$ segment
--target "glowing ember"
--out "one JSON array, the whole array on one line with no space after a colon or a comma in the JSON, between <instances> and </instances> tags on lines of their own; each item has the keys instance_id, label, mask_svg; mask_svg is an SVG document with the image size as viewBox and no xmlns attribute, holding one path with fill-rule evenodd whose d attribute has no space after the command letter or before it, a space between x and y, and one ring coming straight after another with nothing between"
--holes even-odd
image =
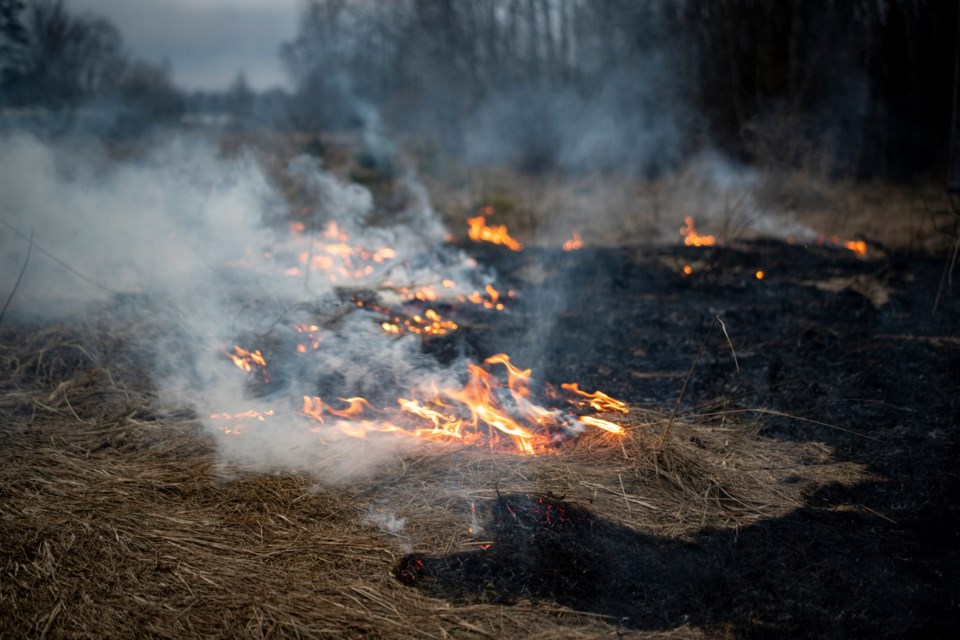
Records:
<instances>
[{"instance_id":1,"label":"glowing ember","mask_svg":"<svg viewBox=\"0 0 960 640\"><path fill-rule=\"evenodd\" d=\"M572 234L572 239L568 240L563 243L562 247L564 251L574 251L583 248L584 244L581 237L580 233L578 231L574 230Z\"/></svg>"},{"instance_id":2,"label":"glowing ember","mask_svg":"<svg viewBox=\"0 0 960 640\"><path fill-rule=\"evenodd\" d=\"M502 310L505 308L501 301L501 293L490 284L486 284L482 292L479 290L474 290L469 296L461 295L456 296L459 302L469 302L487 309ZM507 292L507 298L514 298L517 294L511 290Z\"/></svg>"},{"instance_id":3,"label":"glowing ember","mask_svg":"<svg viewBox=\"0 0 960 640\"><path fill-rule=\"evenodd\" d=\"M275 410L268 410L263 412L252 410L247 411L234 413L213 413L210 417L215 420L237 420L254 419L264 423L266 417L271 417L275 415Z\"/></svg>"},{"instance_id":4,"label":"glowing ember","mask_svg":"<svg viewBox=\"0 0 960 640\"><path fill-rule=\"evenodd\" d=\"M314 350L319 349L321 342L320 328L316 325L301 325L295 327L295 331L308 341L299 343L296 348L299 353L307 353L308 347Z\"/></svg>"},{"instance_id":5,"label":"glowing ember","mask_svg":"<svg viewBox=\"0 0 960 640\"><path fill-rule=\"evenodd\" d=\"M422 316L417 314L403 320L398 317L393 318L393 322L383 322L379 325L386 333L399 334L406 332L417 334L436 335L443 335L458 329L458 325L454 322L442 319L434 309L427 309Z\"/></svg>"},{"instance_id":6,"label":"glowing ember","mask_svg":"<svg viewBox=\"0 0 960 640\"><path fill-rule=\"evenodd\" d=\"M690 276L693 272L693 268L689 265L684 265L681 270L681 273L685 276Z\"/></svg>"},{"instance_id":7,"label":"glowing ember","mask_svg":"<svg viewBox=\"0 0 960 640\"><path fill-rule=\"evenodd\" d=\"M323 272L327 280L333 283L352 280L361 281L372 276L383 269L384 265L397 256L396 251L390 247L372 248L351 244L347 233L334 222L330 221L323 230L313 233L307 233L303 222L290 222L290 229L293 234L308 239L308 247L296 254L297 265L283 269L282 274L289 277L299 277L314 272Z\"/></svg>"},{"instance_id":8,"label":"glowing ember","mask_svg":"<svg viewBox=\"0 0 960 640\"><path fill-rule=\"evenodd\" d=\"M495 244L503 245L514 251L522 251L523 245L511 237L505 225L488 226L486 223L484 214L488 215L492 213L492 209L488 207L481 210L481 215L473 217L467 219L468 227L468 235L470 239L476 242L487 242Z\"/></svg>"},{"instance_id":9,"label":"glowing ember","mask_svg":"<svg viewBox=\"0 0 960 640\"><path fill-rule=\"evenodd\" d=\"M765 278L765 273L763 270L760 270L756 271L755 276L757 280L761 280Z\"/></svg>"},{"instance_id":10,"label":"glowing ember","mask_svg":"<svg viewBox=\"0 0 960 640\"><path fill-rule=\"evenodd\" d=\"M696 230L691 216L684 216L684 226L680 228L680 233L684 240L684 245L700 247L707 246L712 246L716 244L716 240L714 236L710 235L700 235Z\"/></svg>"}]
</instances>

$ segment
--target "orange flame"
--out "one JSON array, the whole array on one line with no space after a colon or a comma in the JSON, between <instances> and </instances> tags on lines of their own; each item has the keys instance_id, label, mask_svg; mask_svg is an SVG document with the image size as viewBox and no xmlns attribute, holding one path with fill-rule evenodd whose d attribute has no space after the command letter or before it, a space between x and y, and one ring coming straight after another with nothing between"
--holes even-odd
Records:
<instances>
[{"instance_id":1,"label":"orange flame","mask_svg":"<svg viewBox=\"0 0 960 640\"><path fill-rule=\"evenodd\" d=\"M860 256L865 256L867 251L867 244L863 241L847 241L843 243L844 247Z\"/></svg>"},{"instance_id":2,"label":"orange flame","mask_svg":"<svg viewBox=\"0 0 960 640\"><path fill-rule=\"evenodd\" d=\"M229 356L236 366L246 372L251 372L255 367L266 368L266 361L259 350L252 352L244 349L239 346L234 346L234 353L224 352Z\"/></svg>"},{"instance_id":3,"label":"orange flame","mask_svg":"<svg viewBox=\"0 0 960 640\"><path fill-rule=\"evenodd\" d=\"M323 424L328 424L348 437L365 438L371 432L391 433L428 441L454 441L500 449L506 443L508 450L527 455L550 451L556 443L587 427L618 435L625 433L623 427L613 422L593 416L575 418L556 409L548 409L531 402L530 382L531 370L517 368L506 354L497 354L485 360L484 365L502 365L506 368L508 394L504 395L502 382L484 367L468 362L469 380L460 388L433 389L428 397L398 398L399 410L375 409L364 398L340 398L349 405L344 409L336 409L318 397L304 396L301 414ZM570 401L581 408L592 408L599 412L628 412L626 404L598 391L592 394L581 392L576 384L563 386L578 397ZM379 412L391 419L371 420L360 417L365 412ZM330 415L341 419L330 421Z\"/></svg>"},{"instance_id":4,"label":"orange flame","mask_svg":"<svg viewBox=\"0 0 960 640\"><path fill-rule=\"evenodd\" d=\"M684 226L680 228L680 233L684 240L684 245L700 247L707 246L712 246L716 244L716 240L714 236L710 235L700 235L695 229L693 220L691 216L684 216Z\"/></svg>"},{"instance_id":5,"label":"orange flame","mask_svg":"<svg viewBox=\"0 0 960 640\"><path fill-rule=\"evenodd\" d=\"M583 248L584 244L580 234L578 231L574 230L572 233L572 239L568 240L563 243L562 247L564 251L574 251Z\"/></svg>"},{"instance_id":6,"label":"orange flame","mask_svg":"<svg viewBox=\"0 0 960 640\"><path fill-rule=\"evenodd\" d=\"M468 235L470 239L476 242L487 242L495 244L503 245L514 251L522 251L523 245L510 236L506 225L488 226L485 221L484 215L467 218L468 228Z\"/></svg>"},{"instance_id":7,"label":"orange flame","mask_svg":"<svg viewBox=\"0 0 960 640\"><path fill-rule=\"evenodd\" d=\"M577 383L569 384L565 383L560 386L566 390L570 391L583 399L571 400L570 402L578 406L588 405L599 412L617 412L627 414L629 411L625 402L613 398L600 391L597 391L591 394L580 390Z\"/></svg>"},{"instance_id":8,"label":"orange flame","mask_svg":"<svg viewBox=\"0 0 960 640\"><path fill-rule=\"evenodd\" d=\"M859 240L853 240L845 241L835 235L828 237L822 234L817 237L817 244L821 246L828 246L847 249L860 257L866 256L868 248L867 244L863 241Z\"/></svg>"}]
</instances>

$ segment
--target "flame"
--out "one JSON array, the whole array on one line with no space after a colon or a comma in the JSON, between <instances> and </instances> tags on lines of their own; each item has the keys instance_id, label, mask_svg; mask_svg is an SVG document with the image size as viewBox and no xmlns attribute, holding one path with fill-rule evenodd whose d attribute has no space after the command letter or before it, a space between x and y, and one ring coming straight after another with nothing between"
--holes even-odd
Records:
<instances>
[{"instance_id":1,"label":"flame","mask_svg":"<svg viewBox=\"0 0 960 640\"><path fill-rule=\"evenodd\" d=\"M250 372L257 368L266 368L266 361L259 350L251 352L239 346L234 346L234 353L226 352L236 366L246 372Z\"/></svg>"},{"instance_id":2,"label":"flame","mask_svg":"<svg viewBox=\"0 0 960 640\"><path fill-rule=\"evenodd\" d=\"M505 225L487 226L483 212L487 210L486 207L479 216L472 217L467 219L468 227L468 235L470 239L476 242L487 242L495 244L503 245L514 251L522 251L523 245L511 237Z\"/></svg>"},{"instance_id":3,"label":"flame","mask_svg":"<svg viewBox=\"0 0 960 640\"><path fill-rule=\"evenodd\" d=\"M530 388L531 370L515 366L507 354L497 354L486 359L482 366L468 362L468 380L462 387L437 389L434 385L427 394L421 392L397 399L398 409L375 408L364 398L339 398L347 407L339 410L316 396L304 396L300 414L349 437L365 438L373 431L435 442L456 442L531 455L550 451L560 442L589 427L621 436L625 431L621 425L593 416L574 417L556 409L548 409L533 402ZM591 408L599 412L628 412L626 404L598 391L592 394L583 393L576 384L563 384L562 388L573 393L577 398L569 401L581 408ZM506 389L500 379L487 368L492 365L504 366L507 378ZM382 420L366 419L365 413L379 413L387 418Z\"/></svg>"},{"instance_id":4,"label":"flame","mask_svg":"<svg viewBox=\"0 0 960 640\"><path fill-rule=\"evenodd\" d=\"M760 270L756 271L755 276L757 280L763 280L765 276L765 272L763 270Z\"/></svg>"},{"instance_id":5,"label":"flame","mask_svg":"<svg viewBox=\"0 0 960 640\"><path fill-rule=\"evenodd\" d=\"M863 241L847 241L843 243L844 247L860 256L865 256L867 251L867 244Z\"/></svg>"},{"instance_id":6,"label":"flame","mask_svg":"<svg viewBox=\"0 0 960 640\"><path fill-rule=\"evenodd\" d=\"M835 235L828 237L820 233L817 239L818 246L826 246L846 249L863 258L867 253L868 247L864 241L858 240L851 240L845 241Z\"/></svg>"},{"instance_id":7,"label":"flame","mask_svg":"<svg viewBox=\"0 0 960 640\"><path fill-rule=\"evenodd\" d=\"M615 423L591 416L582 416L580 419L583 423L600 428L611 433L620 434L624 433L623 427Z\"/></svg>"},{"instance_id":8,"label":"flame","mask_svg":"<svg viewBox=\"0 0 960 640\"><path fill-rule=\"evenodd\" d=\"M575 394L580 398L569 402L578 406L588 405L599 412L617 412L627 414L629 411L625 402L613 398L600 391L597 391L591 394L580 390L577 383L566 384L565 382L561 387Z\"/></svg>"},{"instance_id":9,"label":"flame","mask_svg":"<svg viewBox=\"0 0 960 640\"><path fill-rule=\"evenodd\" d=\"M564 251L574 251L583 248L584 244L580 234L576 229L572 233L572 239L568 240L563 243L562 247Z\"/></svg>"},{"instance_id":10,"label":"flame","mask_svg":"<svg viewBox=\"0 0 960 640\"><path fill-rule=\"evenodd\" d=\"M250 410L235 413L223 412L215 412L210 415L211 420L218 421L231 421L232 424L220 427L221 431L227 435L238 436L242 435L244 423L252 420L263 423L276 414L274 409L262 411Z\"/></svg>"},{"instance_id":11,"label":"flame","mask_svg":"<svg viewBox=\"0 0 960 640\"><path fill-rule=\"evenodd\" d=\"M700 235L695 229L693 220L691 216L684 216L684 226L680 228L680 233L684 240L684 245L700 247L707 246L712 246L716 244L716 240L714 236L710 235Z\"/></svg>"}]
</instances>

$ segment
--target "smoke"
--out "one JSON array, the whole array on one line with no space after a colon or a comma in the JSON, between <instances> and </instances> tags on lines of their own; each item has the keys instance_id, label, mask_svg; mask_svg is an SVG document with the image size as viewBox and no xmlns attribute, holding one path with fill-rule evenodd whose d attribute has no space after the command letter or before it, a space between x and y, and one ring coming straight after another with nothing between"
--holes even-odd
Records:
<instances>
[{"instance_id":1,"label":"smoke","mask_svg":"<svg viewBox=\"0 0 960 640\"><path fill-rule=\"evenodd\" d=\"M697 129L693 111L683 98L684 86L675 73L679 63L664 51L652 53L633 69L605 69L587 91L534 85L520 90L494 93L477 107L464 128L464 154L467 161L477 165L510 166L533 172L555 169L568 174L598 172L653 177L678 167L696 141Z\"/></svg>"},{"instance_id":2,"label":"smoke","mask_svg":"<svg viewBox=\"0 0 960 640\"><path fill-rule=\"evenodd\" d=\"M461 296L493 280L463 253L442 245L446 233L413 175L400 182L409 190L405 205L389 212L378 210L366 188L341 182L308 157L293 159L280 178L267 175L250 152L224 159L212 144L177 137L132 159L115 161L97 144L49 144L22 134L0 140L3 263L0 290L11 291L27 248L25 237L33 229L36 248L9 314L18 320L75 320L123 307L125 317L136 316L153 327L139 348L153 352L153 377L163 400L194 408L217 440L224 461L261 469L321 466L331 481L369 471L411 445L397 437L358 439L294 411L301 396L318 396L337 405L336 398L362 395L374 402L394 402L413 387L431 385L456 386L462 362L455 348L446 367L424 353L418 335L390 335L379 326L388 311L359 306L356 300L372 299L391 309L408 303L404 289L456 281L437 296ZM270 367L243 372L229 357L238 347L263 354ZM299 227L290 222L290 195L277 185L297 193ZM324 268L309 270L310 261L321 261Z\"/></svg>"}]
</instances>

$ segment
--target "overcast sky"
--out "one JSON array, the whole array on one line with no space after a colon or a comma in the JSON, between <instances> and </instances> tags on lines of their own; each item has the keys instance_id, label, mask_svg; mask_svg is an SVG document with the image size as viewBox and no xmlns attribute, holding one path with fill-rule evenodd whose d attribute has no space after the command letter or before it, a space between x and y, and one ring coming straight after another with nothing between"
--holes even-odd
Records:
<instances>
[{"instance_id":1,"label":"overcast sky","mask_svg":"<svg viewBox=\"0 0 960 640\"><path fill-rule=\"evenodd\" d=\"M172 64L174 80L186 89L221 89L226 87L240 70L244 71L250 85L258 89L290 85L280 62L278 51L281 44L294 36L302 0L65 0L74 14L89 11L106 17L120 29L129 50L135 55L156 62L166 58Z\"/></svg>"}]
</instances>

